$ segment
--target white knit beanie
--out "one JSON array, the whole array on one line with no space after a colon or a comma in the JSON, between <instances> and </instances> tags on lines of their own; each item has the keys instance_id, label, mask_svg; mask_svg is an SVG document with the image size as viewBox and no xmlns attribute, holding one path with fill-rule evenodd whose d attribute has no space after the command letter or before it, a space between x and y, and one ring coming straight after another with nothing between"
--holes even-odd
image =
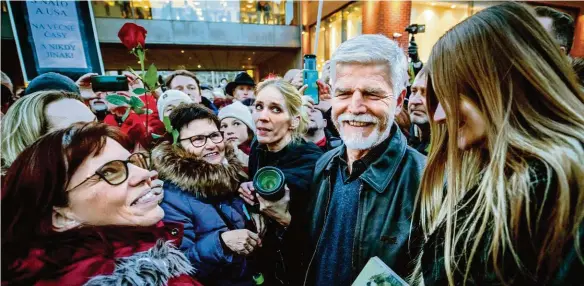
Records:
<instances>
[{"instance_id":1,"label":"white knit beanie","mask_svg":"<svg viewBox=\"0 0 584 286\"><path fill-rule=\"evenodd\" d=\"M157 107L159 114L160 120L163 121L164 115L164 109L172 102L177 100L188 104L189 103L193 103L193 100L186 94L181 91L175 90L167 90L160 96L157 103Z\"/></svg>"},{"instance_id":2,"label":"white knit beanie","mask_svg":"<svg viewBox=\"0 0 584 286\"><path fill-rule=\"evenodd\" d=\"M226 106L220 110L218 116L220 120L231 117L241 121L250 129L255 132L255 126L252 117L251 113L248 107L238 101L231 104Z\"/></svg>"}]
</instances>

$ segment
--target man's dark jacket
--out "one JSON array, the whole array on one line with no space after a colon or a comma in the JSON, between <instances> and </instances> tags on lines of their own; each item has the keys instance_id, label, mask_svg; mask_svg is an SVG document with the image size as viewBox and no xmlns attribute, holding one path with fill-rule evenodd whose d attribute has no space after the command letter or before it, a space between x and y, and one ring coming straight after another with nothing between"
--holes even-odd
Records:
<instances>
[{"instance_id":1,"label":"man's dark jacket","mask_svg":"<svg viewBox=\"0 0 584 286\"><path fill-rule=\"evenodd\" d=\"M377 256L399 275L406 277L413 268L414 259L417 254L418 249L409 248L410 232L413 239L419 239L417 233L411 233L411 222L415 199L425 165L425 157L407 145L407 140L395 123L386 150L359 177L364 183L359 196L358 213L347 213L347 215L357 215L357 223L355 231L353 250L353 260L352 271L355 278L371 257ZM331 177L337 171L336 158L345 154L345 145L341 146L328 152L320 158L316 165L312 183L307 216L301 218L304 230L309 232L304 235L308 249L303 256L304 262L304 267L308 267L304 282L308 285L314 281L314 267L311 263L318 244L328 242L319 240L326 218L328 205L331 197L333 184ZM418 240L411 245L420 245Z\"/></svg>"}]
</instances>

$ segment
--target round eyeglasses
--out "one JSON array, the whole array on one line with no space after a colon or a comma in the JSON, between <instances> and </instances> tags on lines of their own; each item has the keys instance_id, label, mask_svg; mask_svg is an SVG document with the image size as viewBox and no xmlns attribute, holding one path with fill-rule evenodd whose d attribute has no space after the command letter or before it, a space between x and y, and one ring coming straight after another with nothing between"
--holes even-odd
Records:
<instances>
[{"instance_id":1,"label":"round eyeglasses","mask_svg":"<svg viewBox=\"0 0 584 286\"><path fill-rule=\"evenodd\" d=\"M147 156L142 153L134 153L126 160L115 160L105 163L102 167L98 168L96 172L74 187L66 191L71 191L87 182L88 180L97 176L105 181L109 184L113 186L119 185L125 182L128 178L129 174L128 163L132 164L140 168L149 170L149 166Z\"/></svg>"},{"instance_id":2,"label":"round eyeglasses","mask_svg":"<svg viewBox=\"0 0 584 286\"><path fill-rule=\"evenodd\" d=\"M217 144L223 142L224 138L223 133L218 131L216 132L211 133L208 135L197 135L186 138L180 139L178 141L189 140L193 146L194 147L199 148L205 146L207 142L207 139L210 139L213 143Z\"/></svg>"}]
</instances>

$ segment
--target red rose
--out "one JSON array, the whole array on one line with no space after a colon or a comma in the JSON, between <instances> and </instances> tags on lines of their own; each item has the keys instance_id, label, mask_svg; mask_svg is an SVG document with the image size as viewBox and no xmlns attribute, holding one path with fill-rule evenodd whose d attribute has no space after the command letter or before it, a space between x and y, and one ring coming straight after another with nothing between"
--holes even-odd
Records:
<instances>
[{"instance_id":1,"label":"red rose","mask_svg":"<svg viewBox=\"0 0 584 286\"><path fill-rule=\"evenodd\" d=\"M142 26L137 25L133 23L125 23L119 31L118 36L122 43L130 50L131 50L139 46L143 48L145 47L145 40L147 32Z\"/></svg>"}]
</instances>

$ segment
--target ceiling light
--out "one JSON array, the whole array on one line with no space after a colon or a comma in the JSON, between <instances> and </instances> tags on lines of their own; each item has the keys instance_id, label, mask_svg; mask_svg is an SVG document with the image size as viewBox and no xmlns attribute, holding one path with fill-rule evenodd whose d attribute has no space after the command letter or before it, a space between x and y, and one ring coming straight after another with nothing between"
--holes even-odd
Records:
<instances>
[{"instance_id":1,"label":"ceiling light","mask_svg":"<svg viewBox=\"0 0 584 286\"><path fill-rule=\"evenodd\" d=\"M184 54L186 52L184 50L180 50L182 51L180 52Z\"/></svg>"},{"instance_id":2,"label":"ceiling light","mask_svg":"<svg viewBox=\"0 0 584 286\"><path fill-rule=\"evenodd\" d=\"M180 20L180 17L178 16L177 15L176 20Z\"/></svg>"},{"instance_id":3,"label":"ceiling light","mask_svg":"<svg viewBox=\"0 0 584 286\"><path fill-rule=\"evenodd\" d=\"M245 69L245 66L242 66L242 69Z\"/></svg>"},{"instance_id":4,"label":"ceiling light","mask_svg":"<svg viewBox=\"0 0 584 286\"><path fill-rule=\"evenodd\" d=\"M453 9L456 8L456 5L452 5L453 6L449 7Z\"/></svg>"},{"instance_id":5,"label":"ceiling light","mask_svg":"<svg viewBox=\"0 0 584 286\"><path fill-rule=\"evenodd\" d=\"M201 68L201 65L196 66L199 68Z\"/></svg>"},{"instance_id":6,"label":"ceiling light","mask_svg":"<svg viewBox=\"0 0 584 286\"><path fill-rule=\"evenodd\" d=\"M255 55L255 52L253 52L251 53Z\"/></svg>"},{"instance_id":7,"label":"ceiling light","mask_svg":"<svg viewBox=\"0 0 584 286\"><path fill-rule=\"evenodd\" d=\"M225 22L226 22L226 18L222 18L222 21Z\"/></svg>"}]
</instances>

